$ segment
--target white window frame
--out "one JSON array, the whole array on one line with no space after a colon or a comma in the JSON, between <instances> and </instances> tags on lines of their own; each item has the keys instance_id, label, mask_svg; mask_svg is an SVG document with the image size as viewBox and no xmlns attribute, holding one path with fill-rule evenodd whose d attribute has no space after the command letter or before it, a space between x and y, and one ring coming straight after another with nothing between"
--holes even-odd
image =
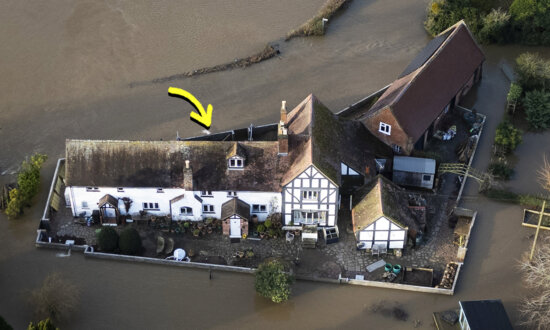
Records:
<instances>
[{"instance_id":1,"label":"white window frame","mask_svg":"<svg viewBox=\"0 0 550 330\"><path fill-rule=\"evenodd\" d=\"M201 191L201 197L213 197L213 195L212 191Z\"/></svg>"},{"instance_id":2,"label":"white window frame","mask_svg":"<svg viewBox=\"0 0 550 330\"><path fill-rule=\"evenodd\" d=\"M237 195L237 191L228 191L227 194L228 197L236 197Z\"/></svg>"},{"instance_id":3,"label":"white window frame","mask_svg":"<svg viewBox=\"0 0 550 330\"><path fill-rule=\"evenodd\" d=\"M228 160L228 168L233 169L243 169L244 167L244 160L240 158L236 157L233 157Z\"/></svg>"},{"instance_id":4,"label":"white window frame","mask_svg":"<svg viewBox=\"0 0 550 330\"><path fill-rule=\"evenodd\" d=\"M251 213L267 213L267 205L263 204L252 204L251 209L252 210Z\"/></svg>"},{"instance_id":5,"label":"white window frame","mask_svg":"<svg viewBox=\"0 0 550 330\"><path fill-rule=\"evenodd\" d=\"M383 122L380 122L379 125L379 132L380 132L387 135L391 135L391 125L388 124Z\"/></svg>"},{"instance_id":6,"label":"white window frame","mask_svg":"<svg viewBox=\"0 0 550 330\"><path fill-rule=\"evenodd\" d=\"M164 192L163 188L157 188L157 193L164 193Z\"/></svg>"},{"instance_id":7,"label":"white window frame","mask_svg":"<svg viewBox=\"0 0 550 330\"><path fill-rule=\"evenodd\" d=\"M215 205L207 204L203 204L202 207L203 213L215 213L214 206Z\"/></svg>"},{"instance_id":8,"label":"white window frame","mask_svg":"<svg viewBox=\"0 0 550 330\"><path fill-rule=\"evenodd\" d=\"M142 202L143 210L160 210L158 202Z\"/></svg>"},{"instance_id":9,"label":"white window frame","mask_svg":"<svg viewBox=\"0 0 550 330\"><path fill-rule=\"evenodd\" d=\"M89 192L99 192L99 188L97 187L86 187L86 191Z\"/></svg>"},{"instance_id":10,"label":"white window frame","mask_svg":"<svg viewBox=\"0 0 550 330\"><path fill-rule=\"evenodd\" d=\"M327 219L327 210L294 210L294 223L307 224L317 224L321 223L325 224Z\"/></svg>"},{"instance_id":11,"label":"white window frame","mask_svg":"<svg viewBox=\"0 0 550 330\"><path fill-rule=\"evenodd\" d=\"M186 206L182 206L181 208L180 206L180 215L191 216L193 215L193 211L191 207ZM185 210L185 212L182 211Z\"/></svg>"},{"instance_id":12,"label":"white window frame","mask_svg":"<svg viewBox=\"0 0 550 330\"><path fill-rule=\"evenodd\" d=\"M117 190L117 192L124 192L124 188L120 187L118 187Z\"/></svg>"},{"instance_id":13,"label":"white window frame","mask_svg":"<svg viewBox=\"0 0 550 330\"><path fill-rule=\"evenodd\" d=\"M400 154L401 152L401 147L399 145L393 144L392 143L392 148L394 152Z\"/></svg>"},{"instance_id":14,"label":"white window frame","mask_svg":"<svg viewBox=\"0 0 550 330\"><path fill-rule=\"evenodd\" d=\"M301 192L302 200L307 201L318 201L319 199L320 191L318 190L313 189L309 189L305 190L302 190Z\"/></svg>"}]
</instances>

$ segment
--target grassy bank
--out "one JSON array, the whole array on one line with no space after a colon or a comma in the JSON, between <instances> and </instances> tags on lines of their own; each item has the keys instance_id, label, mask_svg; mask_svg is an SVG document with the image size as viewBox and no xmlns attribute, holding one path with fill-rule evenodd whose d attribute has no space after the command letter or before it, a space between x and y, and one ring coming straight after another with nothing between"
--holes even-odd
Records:
<instances>
[{"instance_id":1,"label":"grassy bank","mask_svg":"<svg viewBox=\"0 0 550 330\"><path fill-rule=\"evenodd\" d=\"M320 36L325 34L325 31L323 22L323 18L329 19L339 10L343 8L345 4L349 3L352 0L328 0L319 11L316 16L312 18L306 22L296 29L293 30L288 33L285 40L288 40L294 37L313 36Z\"/></svg>"},{"instance_id":2,"label":"grassy bank","mask_svg":"<svg viewBox=\"0 0 550 330\"><path fill-rule=\"evenodd\" d=\"M542 196L538 196L529 194L517 194L517 193L502 189L490 189L483 192L485 196L491 199L501 202L516 204L521 205L527 207L541 207L543 202L546 199L548 203L549 201Z\"/></svg>"},{"instance_id":3,"label":"grassy bank","mask_svg":"<svg viewBox=\"0 0 550 330\"><path fill-rule=\"evenodd\" d=\"M276 46L269 44L268 43L263 50L251 56L240 59L236 59L232 62L209 67L202 68L195 70L156 79L145 82L139 82L130 84L130 87L135 87L141 85L163 83L186 78L189 77L211 73L239 68L245 68L251 65L264 61L273 57L280 53Z\"/></svg>"}]
</instances>

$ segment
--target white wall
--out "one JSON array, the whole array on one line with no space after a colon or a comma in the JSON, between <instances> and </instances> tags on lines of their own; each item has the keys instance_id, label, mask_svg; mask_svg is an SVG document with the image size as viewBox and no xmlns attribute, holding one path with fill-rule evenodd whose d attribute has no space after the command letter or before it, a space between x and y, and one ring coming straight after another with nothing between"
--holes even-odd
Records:
<instances>
[{"instance_id":1,"label":"white wall","mask_svg":"<svg viewBox=\"0 0 550 330\"><path fill-rule=\"evenodd\" d=\"M98 191L87 191L86 187L67 187L65 195L69 197L73 212L73 217L85 212L88 217L93 211L99 209L97 204L100 198L107 194L119 199L119 209L122 215L126 215L126 210L123 202L121 198L126 197L130 198L133 202L128 213L132 215L138 215L143 208L143 203L159 203L159 210L147 210L148 214L158 215L159 216L171 214L174 220L200 220L209 217L220 218L221 214L221 205L233 197L226 191L218 191L212 193L213 197L202 196L200 191L187 192L183 189L179 188L164 188L162 193L158 193L156 188L123 188L125 191L119 192L117 188L107 187L99 187ZM266 205L266 212L256 213L250 212L253 214L257 214L260 221L264 221L269 214L281 212L281 193L275 192L237 192L237 197L247 203L252 207L252 204L259 204ZM193 216L188 216L180 215L180 209L183 205L193 208ZM214 213L203 213L203 204L209 204L214 206ZM183 195L185 197L171 205L170 201L176 197ZM193 196L198 195L203 201L202 204ZM83 202L87 202L87 207L83 207Z\"/></svg>"},{"instance_id":2,"label":"white wall","mask_svg":"<svg viewBox=\"0 0 550 330\"><path fill-rule=\"evenodd\" d=\"M284 200L284 219L285 225L289 225L293 218L293 210L327 211L327 215L326 224L319 224L325 226L335 226L337 218L338 187L328 179L319 171L313 166L311 166L290 182L283 188ZM302 190L312 190L310 189L319 190L319 197L317 201L310 201L302 199Z\"/></svg>"},{"instance_id":3,"label":"white wall","mask_svg":"<svg viewBox=\"0 0 550 330\"><path fill-rule=\"evenodd\" d=\"M384 217L380 217L380 218L359 232L358 237L359 241L366 244L367 248L371 248L373 244L386 244L387 248L394 249L392 248L402 249L404 248L406 240L407 231Z\"/></svg>"}]
</instances>

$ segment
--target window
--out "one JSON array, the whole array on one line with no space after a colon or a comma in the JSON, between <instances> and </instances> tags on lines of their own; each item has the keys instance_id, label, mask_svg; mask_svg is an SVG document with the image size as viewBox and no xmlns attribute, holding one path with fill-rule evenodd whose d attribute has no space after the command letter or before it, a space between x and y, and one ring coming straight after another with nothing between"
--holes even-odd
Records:
<instances>
[{"instance_id":1,"label":"window","mask_svg":"<svg viewBox=\"0 0 550 330\"><path fill-rule=\"evenodd\" d=\"M144 210L148 209L153 210L157 209L158 211L159 207L159 204L157 203L148 203L144 202L143 204L143 208Z\"/></svg>"},{"instance_id":2,"label":"window","mask_svg":"<svg viewBox=\"0 0 550 330\"><path fill-rule=\"evenodd\" d=\"M204 197L213 197L212 191L201 191L201 196Z\"/></svg>"},{"instance_id":3,"label":"window","mask_svg":"<svg viewBox=\"0 0 550 330\"><path fill-rule=\"evenodd\" d=\"M99 188L97 187L86 187L86 191L97 192L99 191Z\"/></svg>"},{"instance_id":4,"label":"window","mask_svg":"<svg viewBox=\"0 0 550 330\"><path fill-rule=\"evenodd\" d=\"M387 123L380 122L379 127L379 132L380 132L387 135L391 135L391 125L385 124Z\"/></svg>"},{"instance_id":5,"label":"window","mask_svg":"<svg viewBox=\"0 0 550 330\"><path fill-rule=\"evenodd\" d=\"M117 192L124 192L124 188L120 187L118 187L117 190Z\"/></svg>"},{"instance_id":6,"label":"window","mask_svg":"<svg viewBox=\"0 0 550 330\"><path fill-rule=\"evenodd\" d=\"M252 207L252 213L263 213L267 212L267 207L266 205L258 204L253 204Z\"/></svg>"},{"instance_id":7,"label":"window","mask_svg":"<svg viewBox=\"0 0 550 330\"><path fill-rule=\"evenodd\" d=\"M230 197L235 197L237 196L237 192L235 191L228 191L227 196Z\"/></svg>"},{"instance_id":8,"label":"window","mask_svg":"<svg viewBox=\"0 0 550 330\"><path fill-rule=\"evenodd\" d=\"M203 213L214 213L214 206L209 204L204 204L203 207Z\"/></svg>"},{"instance_id":9,"label":"window","mask_svg":"<svg viewBox=\"0 0 550 330\"><path fill-rule=\"evenodd\" d=\"M392 148L394 152L399 154L400 152L401 154L401 147L395 144L392 144Z\"/></svg>"},{"instance_id":10,"label":"window","mask_svg":"<svg viewBox=\"0 0 550 330\"><path fill-rule=\"evenodd\" d=\"M242 168L244 167L244 163L242 159L238 158L230 158L228 163L228 167L231 168Z\"/></svg>"},{"instance_id":11,"label":"window","mask_svg":"<svg viewBox=\"0 0 550 330\"><path fill-rule=\"evenodd\" d=\"M313 201L317 201L319 196L319 191L315 190L302 190L302 199L305 200Z\"/></svg>"},{"instance_id":12,"label":"window","mask_svg":"<svg viewBox=\"0 0 550 330\"><path fill-rule=\"evenodd\" d=\"M299 210L295 210L294 213L294 222L296 223L309 224L315 224L320 223L324 224L326 219L326 211L321 211Z\"/></svg>"},{"instance_id":13,"label":"window","mask_svg":"<svg viewBox=\"0 0 550 330\"><path fill-rule=\"evenodd\" d=\"M162 188L158 188L157 191L157 193L164 193L163 189Z\"/></svg>"},{"instance_id":14,"label":"window","mask_svg":"<svg viewBox=\"0 0 550 330\"><path fill-rule=\"evenodd\" d=\"M429 175L423 175L423 181L430 181L431 180L431 176Z\"/></svg>"},{"instance_id":15,"label":"window","mask_svg":"<svg viewBox=\"0 0 550 330\"><path fill-rule=\"evenodd\" d=\"M88 204L87 201L82 201L81 206L82 204L82 208L88 208Z\"/></svg>"},{"instance_id":16,"label":"window","mask_svg":"<svg viewBox=\"0 0 550 330\"><path fill-rule=\"evenodd\" d=\"M186 215L188 216L193 215L192 208L190 207L181 207L180 210L180 214L182 215Z\"/></svg>"}]
</instances>

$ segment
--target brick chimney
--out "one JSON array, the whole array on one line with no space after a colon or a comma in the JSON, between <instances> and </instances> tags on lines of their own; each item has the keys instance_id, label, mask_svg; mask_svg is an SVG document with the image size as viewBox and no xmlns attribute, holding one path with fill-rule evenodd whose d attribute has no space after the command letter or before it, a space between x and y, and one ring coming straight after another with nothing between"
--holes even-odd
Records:
<instances>
[{"instance_id":1,"label":"brick chimney","mask_svg":"<svg viewBox=\"0 0 550 330\"><path fill-rule=\"evenodd\" d=\"M193 174L192 169L190 166L190 162L189 160L185 160L185 166L183 170L183 188L187 191L193 191Z\"/></svg>"},{"instance_id":2,"label":"brick chimney","mask_svg":"<svg viewBox=\"0 0 550 330\"><path fill-rule=\"evenodd\" d=\"M288 134L286 126L287 118L286 101L282 101L282 104L280 113L281 117L278 126L278 154L282 156L288 155Z\"/></svg>"}]
</instances>

